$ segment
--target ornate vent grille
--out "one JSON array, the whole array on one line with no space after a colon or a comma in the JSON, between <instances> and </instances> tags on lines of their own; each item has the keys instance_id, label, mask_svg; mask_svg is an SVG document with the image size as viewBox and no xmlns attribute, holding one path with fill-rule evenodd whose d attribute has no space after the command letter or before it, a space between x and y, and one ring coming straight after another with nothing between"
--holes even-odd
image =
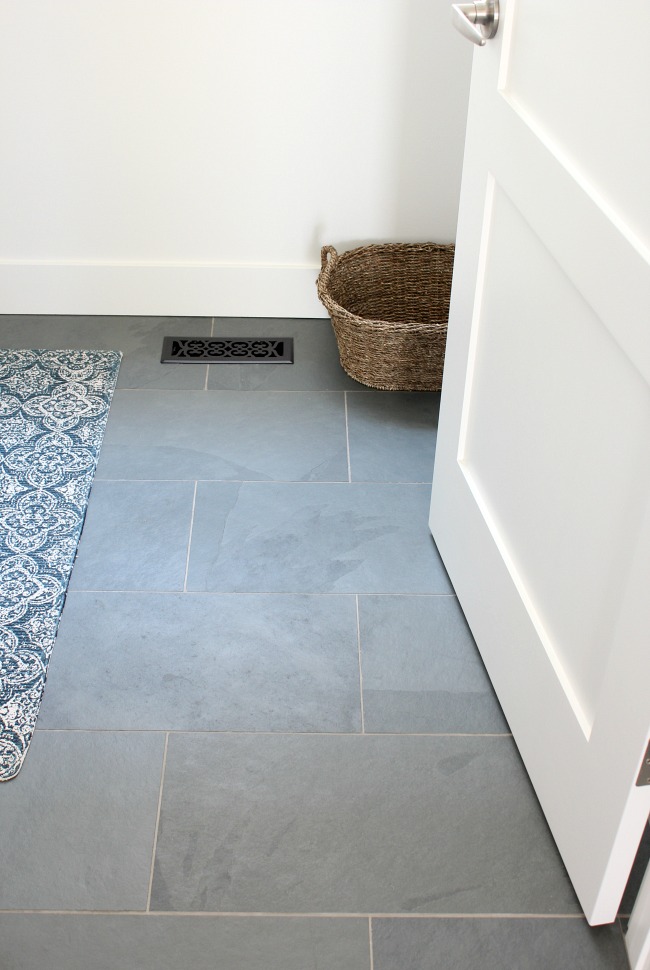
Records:
<instances>
[{"instance_id":1,"label":"ornate vent grille","mask_svg":"<svg viewBox=\"0 0 650 970\"><path fill-rule=\"evenodd\" d=\"M288 363L293 364L293 338L248 338L164 337L161 363Z\"/></svg>"}]
</instances>

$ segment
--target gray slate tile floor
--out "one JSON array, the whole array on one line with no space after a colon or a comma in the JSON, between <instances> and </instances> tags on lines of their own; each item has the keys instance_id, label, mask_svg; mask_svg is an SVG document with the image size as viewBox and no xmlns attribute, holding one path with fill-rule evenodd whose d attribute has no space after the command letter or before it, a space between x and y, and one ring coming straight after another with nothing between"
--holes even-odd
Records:
<instances>
[{"instance_id":1,"label":"gray slate tile floor","mask_svg":"<svg viewBox=\"0 0 650 970\"><path fill-rule=\"evenodd\" d=\"M584 921L427 527L428 488L435 446L439 395L375 393L350 380L340 369L329 321L126 318L0 317L1 347L93 347L123 350L124 362L32 747L20 776L0 788L0 970L154 970L188 966L229 970L621 970L627 965L620 926L591 930ZM159 365L163 335L294 336L296 365Z\"/></svg>"}]
</instances>

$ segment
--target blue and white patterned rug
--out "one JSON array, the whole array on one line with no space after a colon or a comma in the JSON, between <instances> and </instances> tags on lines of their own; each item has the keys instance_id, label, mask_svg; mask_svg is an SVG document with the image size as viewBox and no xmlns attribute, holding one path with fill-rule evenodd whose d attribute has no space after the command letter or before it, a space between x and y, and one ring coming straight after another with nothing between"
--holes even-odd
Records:
<instances>
[{"instance_id":1,"label":"blue and white patterned rug","mask_svg":"<svg viewBox=\"0 0 650 970\"><path fill-rule=\"evenodd\" d=\"M21 768L35 726L55 637L81 530L121 358L118 352L67 350L0 350L0 782L14 778Z\"/></svg>"}]
</instances>

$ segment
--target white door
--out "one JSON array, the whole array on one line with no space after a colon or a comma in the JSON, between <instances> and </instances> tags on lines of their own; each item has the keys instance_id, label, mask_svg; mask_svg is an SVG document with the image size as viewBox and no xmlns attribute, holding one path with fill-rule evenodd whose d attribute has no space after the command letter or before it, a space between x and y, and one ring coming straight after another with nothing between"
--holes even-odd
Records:
<instances>
[{"instance_id":1,"label":"white door","mask_svg":"<svg viewBox=\"0 0 650 970\"><path fill-rule=\"evenodd\" d=\"M432 497L431 528L587 917L592 924L613 921L650 807L650 788L635 786L650 737L650 117L650 6L646 0L630 0L619 8L606 0L503 0L497 36L475 50L446 363Z\"/></svg>"}]
</instances>

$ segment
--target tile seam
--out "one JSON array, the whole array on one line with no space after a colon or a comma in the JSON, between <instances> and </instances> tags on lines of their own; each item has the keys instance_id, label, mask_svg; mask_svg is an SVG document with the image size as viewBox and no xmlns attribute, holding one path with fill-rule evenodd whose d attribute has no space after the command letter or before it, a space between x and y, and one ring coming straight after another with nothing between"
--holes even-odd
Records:
<instances>
[{"instance_id":1,"label":"tile seam","mask_svg":"<svg viewBox=\"0 0 650 970\"><path fill-rule=\"evenodd\" d=\"M190 478L102 478L95 476L97 482L118 484L125 483L141 484L160 483L184 483L197 482L201 484L247 484L259 486L285 485L310 487L319 486L371 486L385 488L405 487L410 488L423 488L431 486L429 482L377 481L357 481L351 482L346 480L330 481L306 481L290 479L285 480L281 479L270 480L256 479L246 480L242 479Z\"/></svg>"},{"instance_id":2,"label":"tile seam","mask_svg":"<svg viewBox=\"0 0 650 970\"><path fill-rule=\"evenodd\" d=\"M366 485L379 486L430 487L430 482L387 482L357 481L353 482L345 480L333 481L314 481L284 480L278 479L271 481L259 479L248 480L232 479L172 478L104 478L96 476L94 481L109 484L169 484L198 482L202 484L295 485L304 485L311 486L315 485L334 486L344 485L361 486Z\"/></svg>"},{"instance_id":3,"label":"tile seam","mask_svg":"<svg viewBox=\"0 0 650 970\"><path fill-rule=\"evenodd\" d=\"M420 919L435 920L451 919L456 920L526 920L530 919L545 920L585 920L584 913L551 913L547 914L531 913L413 913L370 912L309 912L295 913L267 911L229 911L99 910L17 909L13 910L0 909L0 915L87 916L116 916L150 918L228 918L249 919L254 918L277 919L345 919L368 920L384 919L399 920L416 920Z\"/></svg>"},{"instance_id":4,"label":"tile seam","mask_svg":"<svg viewBox=\"0 0 650 970\"><path fill-rule=\"evenodd\" d=\"M280 394L293 395L297 394L308 395L337 395L350 393L347 389L335 388L306 387L300 388L271 388L262 386L255 388L211 388L210 393L219 394L219 393L236 395L245 394L268 394L275 395ZM162 387L149 384L137 386L118 386L115 391L164 393L179 394L201 393L205 388L184 388ZM198 369L203 366L209 368L210 364L198 361L194 363L169 365L175 368L184 367ZM228 367L238 365L215 365Z\"/></svg>"},{"instance_id":5,"label":"tile seam","mask_svg":"<svg viewBox=\"0 0 650 970\"><path fill-rule=\"evenodd\" d=\"M190 518L190 526L187 547L185 569L182 592L187 594L187 584L188 580L190 559L195 513L198 485L198 481L194 481L194 486L192 506Z\"/></svg>"},{"instance_id":6,"label":"tile seam","mask_svg":"<svg viewBox=\"0 0 650 970\"><path fill-rule=\"evenodd\" d=\"M504 739L512 739L512 733L486 733L482 734L470 733L404 733L388 732L382 733L353 731L349 732L319 731L273 731L219 730L188 728L171 729L161 728L54 728L42 727L37 729L39 734L52 733L151 734L182 735L201 735L225 737L285 737L308 738L451 738L483 739L487 738Z\"/></svg>"},{"instance_id":7,"label":"tile seam","mask_svg":"<svg viewBox=\"0 0 650 970\"><path fill-rule=\"evenodd\" d=\"M163 594L176 595L186 592L188 596L279 596L334 597L407 597L430 598L456 598L455 594L447 592L416 593L397 593L387 592L357 593L344 591L338 592L275 590L251 590L239 591L215 590L149 589L138 589L85 588L70 590L68 595L85 594L132 594L159 595Z\"/></svg>"},{"instance_id":8,"label":"tile seam","mask_svg":"<svg viewBox=\"0 0 650 970\"><path fill-rule=\"evenodd\" d=\"M351 470L350 445L349 428L348 403L347 398L347 391L344 391L344 405L345 421L346 443L347 459L348 479L348 483L352 483Z\"/></svg>"},{"instance_id":9,"label":"tile seam","mask_svg":"<svg viewBox=\"0 0 650 970\"><path fill-rule=\"evenodd\" d=\"M363 684L362 656L361 651L360 617L359 610L359 595L355 594L356 616L357 638L357 646L359 673L359 687L360 703L361 725L361 733L365 735L365 712L364 707Z\"/></svg>"},{"instance_id":10,"label":"tile seam","mask_svg":"<svg viewBox=\"0 0 650 970\"><path fill-rule=\"evenodd\" d=\"M154 831L148 887L146 906L146 912L150 913L151 896L153 883L157 845L159 831L162 801L165 775L169 737L169 732L166 732L161 769L161 774Z\"/></svg>"}]
</instances>

